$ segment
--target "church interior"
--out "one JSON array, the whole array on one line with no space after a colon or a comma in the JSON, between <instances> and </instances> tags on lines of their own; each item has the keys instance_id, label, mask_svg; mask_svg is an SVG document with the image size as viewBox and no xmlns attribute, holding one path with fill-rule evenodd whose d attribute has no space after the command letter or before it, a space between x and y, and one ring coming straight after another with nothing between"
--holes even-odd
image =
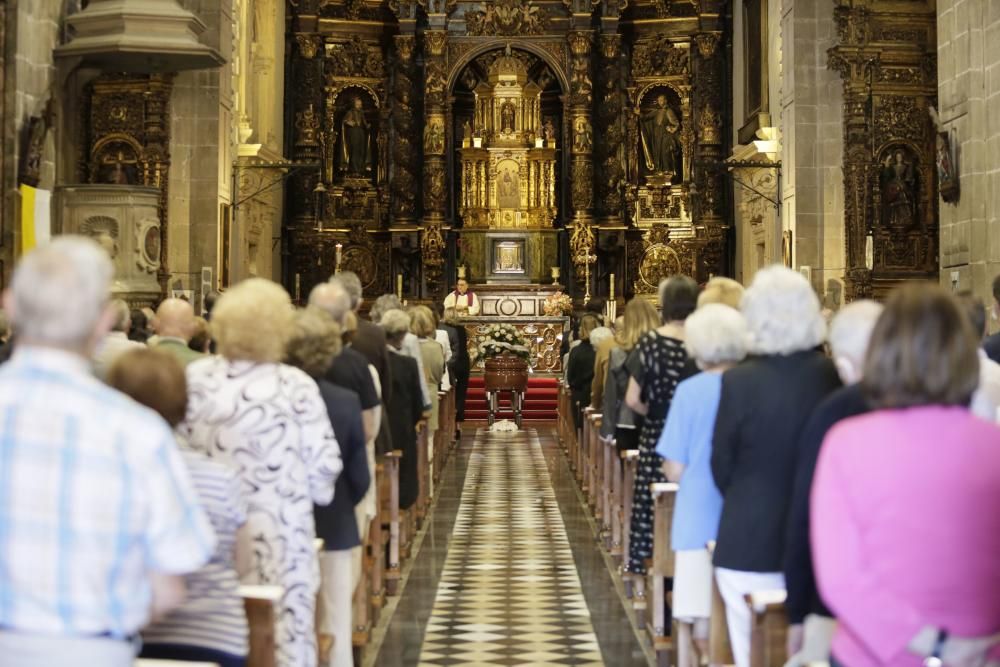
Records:
<instances>
[{"instance_id":1,"label":"church interior","mask_svg":"<svg viewBox=\"0 0 1000 667\"><path fill-rule=\"evenodd\" d=\"M790 591L771 578L735 593L721 573L732 546L718 552L711 610L687 620L673 611L680 568L693 566L670 549L679 485L660 474L655 440L624 446L619 423L591 394L592 360L585 395L573 379L571 342L607 326L618 346L643 301L662 330L671 326L664 284L688 276L703 294L724 277L752 290L780 267L808 287L830 328L834 355L837 316L857 303L888 303L914 284L979 301L985 333L996 333L1000 293L1000 126L989 111L1000 99L1000 1L969 0L0 0L0 172L0 288L11 289L23 258L58 236L88 236L105 250L115 270L109 293L134 312L181 300L208 319L214 300L257 278L281 286L293 307L313 307L330 278L350 274L360 282L356 321L405 305L419 339L417 308L426 305L460 334L468 369L436 383L412 456L368 442L375 514L362 523L358 578L348 602L351 633L318 638L320 663L281 653L281 602L261 587L245 591L252 667L334 665L749 665L822 664L919 664L917 648L897 662L866 638L806 660ZM520 371L491 364L490 344L525 353L527 378L514 388L496 382ZM991 610L988 623L951 629L953 643L1000 630L1000 609ZM731 597L746 594L747 639L732 635ZM399 501L408 465L419 469L419 494L410 508ZM928 620L932 650L952 649L944 628ZM383 420L397 411L384 399L397 380L379 372ZM644 532L652 550L630 568L632 550ZM640 385L630 367L615 409ZM656 412L646 383L634 403ZM0 598L0 643L12 623ZM780 571L734 561L730 571ZM4 562L4 514L0 510L0 567ZM0 497L5 464L0 442Z\"/></svg>"}]
</instances>

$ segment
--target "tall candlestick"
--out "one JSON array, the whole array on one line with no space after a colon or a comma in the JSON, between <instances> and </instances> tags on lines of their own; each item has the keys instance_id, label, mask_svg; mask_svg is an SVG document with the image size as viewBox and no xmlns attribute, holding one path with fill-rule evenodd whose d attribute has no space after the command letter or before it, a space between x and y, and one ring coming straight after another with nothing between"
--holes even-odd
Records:
<instances>
[{"instance_id":1,"label":"tall candlestick","mask_svg":"<svg viewBox=\"0 0 1000 667\"><path fill-rule=\"evenodd\" d=\"M396 286L397 296L401 301L403 294L403 275L399 272L396 277Z\"/></svg>"},{"instance_id":2,"label":"tall candlestick","mask_svg":"<svg viewBox=\"0 0 1000 667\"><path fill-rule=\"evenodd\" d=\"M295 273L295 301L298 303L301 299L301 276L299 273Z\"/></svg>"},{"instance_id":3,"label":"tall candlestick","mask_svg":"<svg viewBox=\"0 0 1000 667\"><path fill-rule=\"evenodd\" d=\"M610 289L609 291L610 297L613 301L615 298L615 274L611 272L610 277Z\"/></svg>"},{"instance_id":4,"label":"tall candlestick","mask_svg":"<svg viewBox=\"0 0 1000 667\"><path fill-rule=\"evenodd\" d=\"M341 272L342 250L343 246L340 242L335 245L335 273L339 274Z\"/></svg>"}]
</instances>

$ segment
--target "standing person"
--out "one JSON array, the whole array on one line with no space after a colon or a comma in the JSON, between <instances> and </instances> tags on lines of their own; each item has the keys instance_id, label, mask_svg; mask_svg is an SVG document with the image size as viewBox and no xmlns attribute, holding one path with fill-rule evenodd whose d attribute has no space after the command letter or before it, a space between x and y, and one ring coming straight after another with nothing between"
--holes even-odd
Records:
<instances>
[{"instance_id":1,"label":"standing person","mask_svg":"<svg viewBox=\"0 0 1000 667\"><path fill-rule=\"evenodd\" d=\"M685 347L702 372L680 383L677 388L656 451L664 461L664 472L668 480L680 483L671 530L671 547L676 553L671 615L682 624L680 635L693 637L698 658L689 654L690 644L679 638L679 664L683 667L691 667L707 662L713 574L708 544L716 539L723 500L712 478L711 463L712 440L721 391L723 373L743 359L746 353L746 323L739 311L720 303L711 303L698 308L685 322Z\"/></svg>"},{"instance_id":2,"label":"standing person","mask_svg":"<svg viewBox=\"0 0 1000 667\"><path fill-rule=\"evenodd\" d=\"M391 383L388 374L388 351L384 331L374 323L360 317L360 309L364 302L362 286L359 277L352 271L343 271L331 278L330 283L338 282L348 294L350 301L350 308L357 317L357 335L352 338L351 347L365 357L369 363L376 369L383 392L383 404L388 396L384 395L387 385Z\"/></svg>"},{"instance_id":3,"label":"standing person","mask_svg":"<svg viewBox=\"0 0 1000 667\"><path fill-rule=\"evenodd\" d=\"M661 322L655 308L648 300L640 298L634 298L626 305L623 324L614 337L615 346L609 352L607 377L603 397L602 414L614 416L602 421L601 434L605 437L614 436L617 448L619 452L638 448L639 436L642 425L643 418L626 405L625 399L629 382L629 374L625 364L630 353L644 336L658 327Z\"/></svg>"},{"instance_id":4,"label":"standing person","mask_svg":"<svg viewBox=\"0 0 1000 667\"><path fill-rule=\"evenodd\" d=\"M332 651L321 645L320 665L332 667L349 667L353 666L352 615L352 598L361 569L360 548L362 540L354 508L365 498L371 481L360 403L355 393L331 383L323 377L342 348L340 329L327 314L315 307L296 312L293 335L287 347L288 363L303 370L316 381L326 406L341 451L343 470L337 480L332 504L314 506L316 534L325 542L320 557L321 579L319 621L321 637L326 636L332 638Z\"/></svg>"},{"instance_id":5,"label":"standing person","mask_svg":"<svg viewBox=\"0 0 1000 667\"><path fill-rule=\"evenodd\" d=\"M130 340L146 344L152 335L147 315L144 309L133 309L130 313L130 327L127 333Z\"/></svg>"},{"instance_id":6,"label":"standing person","mask_svg":"<svg viewBox=\"0 0 1000 667\"><path fill-rule=\"evenodd\" d=\"M411 332L419 338L420 352L423 362L424 376L427 392L431 399L430 411L427 430L428 456L428 464L432 466L434 450L432 445L435 434L439 427L439 393L445 370L445 355L440 343L435 338L436 331L433 314L427 306L417 306L411 309Z\"/></svg>"},{"instance_id":7,"label":"standing person","mask_svg":"<svg viewBox=\"0 0 1000 667\"><path fill-rule=\"evenodd\" d=\"M424 416L424 406L421 387L426 387L424 377L420 372L414 359L403 352L403 344L411 325L410 315L401 310L393 309L384 312L380 318L380 325L384 328L390 351L390 372L393 383L392 399L388 406L388 418L394 446L402 452L399 475L399 509L409 509L418 498L419 484L417 456L416 427Z\"/></svg>"},{"instance_id":8,"label":"standing person","mask_svg":"<svg viewBox=\"0 0 1000 667\"><path fill-rule=\"evenodd\" d=\"M443 304L445 308L454 308L460 316L469 316L474 317L480 315L480 303L475 293L469 291L469 286L466 278L458 278L456 285L456 289L446 297Z\"/></svg>"},{"instance_id":9,"label":"standing person","mask_svg":"<svg viewBox=\"0 0 1000 667\"><path fill-rule=\"evenodd\" d=\"M185 578L189 596L181 606L145 628L142 633L143 645L140 658L210 662L223 667L245 667L249 633L243 600L239 593L239 575L246 572L250 563L252 547L250 536L245 527L247 510L238 475L231 468L182 446L183 459L190 473L202 507L208 515L217 538L217 545L209 563ZM186 417L187 395L185 372L177 360L167 353L143 347L121 355L108 371L108 384L155 411L173 428Z\"/></svg>"},{"instance_id":10,"label":"standing person","mask_svg":"<svg viewBox=\"0 0 1000 667\"><path fill-rule=\"evenodd\" d=\"M882 305L870 300L858 300L844 307L832 320L829 339L833 360L844 386L830 394L814 409L802 432L798 447L795 482L788 514L788 524L783 566L787 593L785 607L789 622L788 645L789 667L817 662L829 662L835 621L820 597L815 582L809 536L809 495L821 446L829 430L839 421L868 412L869 405L861 386L864 361L872 332L882 312Z\"/></svg>"},{"instance_id":11,"label":"standing person","mask_svg":"<svg viewBox=\"0 0 1000 667\"><path fill-rule=\"evenodd\" d=\"M749 328L748 360L724 374L710 460L714 479L724 499L714 559L716 581L725 603L733 656L738 667L749 665L750 611L743 596L754 591L784 588L783 561L787 512L794 482L798 443L803 426L818 403L841 385L833 364L820 350L827 330L814 289L802 275L781 265L759 270L742 298L741 309Z\"/></svg>"},{"instance_id":12,"label":"standing person","mask_svg":"<svg viewBox=\"0 0 1000 667\"><path fill-rule=\"evenodd\" d=\"M862 387L874 411L837 424L824 439L812 489L811 532L815 570L820 592L839 620L832 650L834 664L868 667L880 665L919 666L931 657L948 665L983 665L1000 638L1000 559L1000 526L995 508L1000 507L1000 429L974 416L966 409L979 382L978 340L951 294L934 284L908 284L893 292L874 330L866 357Z\"/></svg>"},{"instance_id":13,"label":"standing person","mask_svg":"<svg viewBox=\"0 0 1000 667\"><path fill-rule=\"evenodd\" d=\"M578 433L582 427L583 411L590 403L591 384L593 380L595 365L595 350L590 340L590 333L600 325L597 318L590 314L586 314L581 319L579 326L578 333L580 344L570 350L567 361L566 374L566 381L570 389L573 406L573 416L575 429Z\"/></svg>"},{"instance_id":14,"label":"standing person","mask_svg":"<svg viewBox=\"0 0 1000 667\"><path fill-rule=\"evenodd\" d=\"M996 363L1000 363L1000 332L999 332L985 338L983 345L983 350L990 359ZM993 321L1000 319L1000 273L993 278L992 287L992 296L993 298L990 310Z\"/></svg>"},{"instance_id":15,"label":"standing person","mask_svg":"<svg viewBox=\"0 0 1000 667\"><path fill-rule=\"evenodd\" d=\"M334 360L325 377L336 385L355 392L361 401L365 431L366 441L372 440L377 436L375 411L381 409L381 403L365 357L350 347L346 347ZM309 295L309 305L326 312L342 330L346 316L350 309L350 296L339 279L315 286Z\"/></svg>"},{"instance_id":16,"label":"standing person","mask_svg":"<svg viewBox=\"0 0 1000 667\"><path fill-rule=\"evenodd\" d=\"M187 369L190 399L187 419L179 428L192 447L234 468L240 475L249 506L248 523L256 544L251 572L244 579L244 583L281 585L285 590L276 615L277 667L316 667L315 603L320 581L315 545L314 504L327 505L333 499L334 483L342 467L338 446L324 402L314 381L301 370L282 364L292 329L294 313L288 294L277 284L255 277L230 288L220 299L212 315L219 355L194 362Z\"/></svg>"},{"instance_id":17,"label":"standing person","mask_svg":"<svg viewBox=\"0 0 1000 667\"><path fill-rule=\"evenodd\" d=\"M456 393L456 422L460 425L464 420L464 414L468 385L471 372L471 361L468 349L468 334L464 326L459 322L456 311L452 308L445 309L444 321L455 333L455 341L451 363L450 372L453 376ZM454 436L459 437L459 431Z\"/></svg>"},{"instance_id":18,"label":"standing person","mask_svg":"<svg viewBox=\"0 0 1000 667\"><path fill-rule=\"evenodd\" d=\"M662 326L646 334L629 355L626 365L630 378L625 398L627 406L644 417L638 448L640 452L636 477L630 533L630 552L628 556L628 571L637 575L646 574L646 560L652 556L653 506L650 484L666 481L662 471L662 461L655 451L677 384L697 372L684 347L684 321L695 309L698 297L698 286L691 278L684 276L673 276L661 282L659 289Z\"/></svg>"},{"instance_id":19,"label":"standing person","mask_svg":"<svg viewBox=\"0 0 1000 667\"><path fill-rule=\"evenodd\" d=\"M1000 421L1000 364L990 359L981 346L978 351L980 359L980 383L971 403L970 408L974 414L987 421L996 422ZM977 336L977 340L982 342L986 332L986 310L982 300L969 291L963 291L956 295L958 302Z\"/></svg>"},{"instance_id":20,"label":"standing person","mask_svg":"<svg viewBox=\"0 0 1000 667\"><path fill-rule=\"evenodd\" d=\"M93 241L76 236L62 236L22 257L3 301L19 335L18 351L0 370L0 594L0 661L6 667L47 667L80 664L108 667L131 667L135 653L134 635L153 617L159 617L182 602L185 592L183 577L208 562L216 541L169 428L160 416L111 389L92 376L89 363L95 343L107 333L114 318L108 307L113 266L105 251Z\"/></svg>"},{"instance_id":21,"label":"standing person","mask_svg":"<svg viewBox=\"0 0 1000 667\"><path fill-rule=\"evenodd\" d=\"M170 298L163 301L157 310L156 318L157 334L155 343L151 343L152 347L165 351L173 356L184 366L204 357L204 354L191 349L188 344L195 331L196 325L194 312L190 303L182 299Z\"/></svg>"},{"instance_id":22,"label":"standing person","mask_svg":"<svg viewBox=\"0 0 1000 667\"><path fill-rule=\"evenodd\" d=\"M93 358L94 374L101 379L105 379L111 366L119 356L131 350L147 348L144 344L136 341L129 340L127 333L131 326L131 318L128 304L123 300L117 299L112 301L110 307L114 315L114 323L111 330L98 345Z\"/></svg>"}]
</instances>

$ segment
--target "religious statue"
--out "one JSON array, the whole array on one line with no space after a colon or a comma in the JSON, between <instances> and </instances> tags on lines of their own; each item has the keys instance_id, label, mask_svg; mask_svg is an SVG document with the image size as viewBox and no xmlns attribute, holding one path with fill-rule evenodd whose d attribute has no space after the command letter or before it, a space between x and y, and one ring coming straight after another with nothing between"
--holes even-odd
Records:
<instances>
[{"instance_id":1,"label":"religious statue","mask_svg":"<svg viewBox=\"0 0 1000 667\"><path fill-rule=\"evenodd\" d=\"M515 113L514 105L508 102L503 105L501 109L502 133L509 133L514 131Z\"/></svg>"},{"instance_id":2,"label":"religious statue","mask_svg":"<svg viewBox=\"0 0 1000 667\"><path fill-rule=\"evenodd\" d=\"M905 228L911 225L915 220L916 182L912 164L906 161L902 150L895 150L891 155L887 155L883 163L881 179L883 223L894 228Z\"/></svg>"},{"instance_id":3,"label":"religious statue","mask_svg":"<svg viewBox=\"0 0 1000 667\"><path fill-rule=\"evenodd\" d=\"M426 128L424 146L424 152L428 154L440 154L444 152L445 144L444 130L443 123L439 120L432 120Z\"/></svg>"},{"instance_id":4,"label":"religious statue","mask_svg":"<svg viewBox=\"0 0 1000 667\"><path fill-rule=\"evenodd\" d=\"M677 136L680 129L680 123L675 112L668 104L667 95L661 94L656 97L656 105L652 110L640 112L642 146L648 170L654 173L678 173L678 155L681 147Z\"/></svg>"},{"instance_id":5,"label":"religious statue","mask_svg":"<svg viewBox=\"0 0 1000 667\"><path fill-rule=\"evenodd\" d=\"M584 118L577 118L574 127L574 143L573 147L574 151L583 153L590 152L592 148L593 136L589 124Z\"/></svg>"},{"instance_id":6,"label":"religious statue","mask_svg":"<svg viewBox=\"0 0 1000 667\"><path fill-rule=\"evenodd\" d=\"M306 109L298 115L296 126L299 131L299 138L298 145L307 146L313 146L317 145L317 131L320 127L320 123L314 109L314 105L310 103Z\"/></svg>"},{"instance_id":7,"label":"religious statue","mask_svg":"<svg viewBox=\"0 0 1000 667\"><path fill-rule=\"evenodd\" d=\"M354 97L351 108L346 112L341 123L341 167L351 176L367 176L371 171L371 146L369 133L370 127L364 113L361 97Z\"/></svg>"},{"instance_id":8,"label":"religious statue","mask_svg":"<svg viewBox=\"0 0 1000 667\"><path fill-rule=\"evenodd\" d=\"M470 122L466 120L463 125L463 146L472 146L472 136L473 138L472 130Z\"/></svg>"},{"instance_id":9,"label":"religious statue","mask_svg":"<svg viewBox=\"0 0 1000 667\"><path fill-rule=\"evenodd\" d=\"M555 128L552 122L552 118L547 118L543 127L543 136L546 142L550 145L555 139Z\"/></svg>"}]
</instances>

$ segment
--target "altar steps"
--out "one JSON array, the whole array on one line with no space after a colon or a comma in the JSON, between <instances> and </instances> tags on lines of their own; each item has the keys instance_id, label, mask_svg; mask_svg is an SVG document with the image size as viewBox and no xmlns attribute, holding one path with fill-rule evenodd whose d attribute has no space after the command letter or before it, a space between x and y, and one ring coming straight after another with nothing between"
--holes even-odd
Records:
<instances>
[{"instance_id":1,"label":"altar steps","mask_svg":"<svg viewBox=\"0 0 1000 667\"><path fill-rule=\"evenodd\" d=\"M555 421L558 416L558 400L559 392L558 379L554 377L546 377L530 376L526 393L522 419L526 421ZM470 421L487 420L488 414L483 374L474 374L470 377L466 400L465 419ZM501 408L497 419L513 419L509 398L503 397L500 402Z\"/></svg>"}]
</instances>

